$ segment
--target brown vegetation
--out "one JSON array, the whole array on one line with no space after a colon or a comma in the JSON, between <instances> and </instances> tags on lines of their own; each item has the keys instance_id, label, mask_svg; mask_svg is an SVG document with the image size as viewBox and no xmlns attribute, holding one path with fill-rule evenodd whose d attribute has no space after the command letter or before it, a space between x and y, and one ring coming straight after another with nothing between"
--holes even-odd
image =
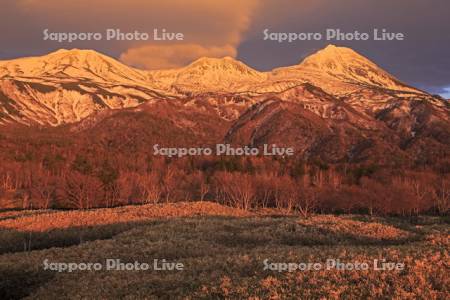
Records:
<instances>
[{"instance_id":1,"label":"brown vegetation","mask_svg":"<svg viewBox=\"0 0 450 300\"><path fill-rule=\"evenodd\" d=\"M196 202L122 207L84 211L29 211L0 213L0 240L0 299L16 299L27 297L33 299L53 299L62 296L72 299L117 299L125 296L131 299L155 298L186 299L283 299L287 298L334 299L447 299L450 291L448 271L449 227L445 217L419 216L414 224L405 218L352 215L318 215L307 218L288 216L262 216L208 202ZM172 262L182 262L186 268L182 271L84 271L78 270L71 273L44 270L42 262L79 263L96 262L103 263L110 258L116 258L124 262L151 262L156 258L164 258ZM364 262L371 267L367 270L344 270L332 269L284 271L266 270L263 262L267 260L276 263L324 263L329 259L337 259L342 262ZM404 264L404 270L373 270L374 259ZM169 215L175 218L158 218ZM195 217L197 211L201 216Z\"/></svg>"},{"instance_id":2,"label":"brown vegetation","mask_svg":"<svg viewBox=\"0 0 450 300\"><path fill-rule=\"evenodd\" d=\"M445 164L429 161L427 167L399 163L397 168L372 162L340 162L330 163L317 158L306 160L303 156L285 157L255 157L213 156L174 158L157 157L152 154L152 138L143 139L134 132L115 132L113 136L64 135L64 128L36 130L20 128L0 135L0 199L24 209L45 209L49 208L84 209L140 204L208 200L246 210L264 208L275 208L298 212L304 216L317 212L327 213L352 212L383 215L392 214L410 216L425 213L447 214L449 210L450 196L450 173ZM181 137L172 137L173 141L181 140L185 145L191 143Z\"/></svg>"},{"instance_id":3,"label":"brown vegetation","mask_svg":"<svg viewBox=\"0 0 450 300\"><path fill-rule=\"evenodd\" d=\"M98 207L113 207L121 205L204 200L214 201L245 210L268 207L296 211L306 216L313 212L365 212L369 214L397 214L407 216L428 212L445 214L449 208L450 187L448 175L440 176L430 172L373 170L369 167L360 166L349 169L347 165L326 167L285 160L225 158L205 160L182 159L171 161L155 158L151 160L150 170L136 170L122 169L123 162L113 166L111 162L106 161L98 165L93 161L77 156L73 162L67 163L55 172L47 169L44 164L22 163L7 163L0 165L0 188L3 194L13 198L20 207L25 209L36 208L65 208L86 209Z\"/></svg>"},{"instance_id":4,"label":"brown vegetation","mask_svg":"<svg viewBox=\"0 0 450 300\"><path fill-rule=\"evenodd\" d=\"M0 228L11 229L23 232L44 232L55 229L62 229L74 227L96 226L112 224L127 223L143 221L155 218L189 217L196 216L219 216L240 217L249 216L253 215L249 212L220 205L216 203L208 202L195 202L191 203L182 202L178 203L158 204L155 205L127 206L115 208L109 208L81 211L44 211L38 214L28 211L22 212L21 214L8 212L0 213Z\"/></svg>"}]
</instances>

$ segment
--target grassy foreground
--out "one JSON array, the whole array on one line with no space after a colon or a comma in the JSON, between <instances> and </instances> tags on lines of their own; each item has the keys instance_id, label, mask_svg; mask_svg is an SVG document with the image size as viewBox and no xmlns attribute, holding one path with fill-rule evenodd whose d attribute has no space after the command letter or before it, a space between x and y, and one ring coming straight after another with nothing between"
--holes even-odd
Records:
<instances>
[{"instance_id":1,"label":"grassy foreground","mask_svg":"<svg viewBox=\"0 0 450 300\"><path fill-rule=\"evenodd\" d=\"M305 219L294 216L283 216L267 213L247 213L209 203L194 203L173 205L120 208L80 212L52 212L48 211L8 212L0 213L0 299L16 299L26 297L30 299L165 299L342 299L391 299L448 299L450 291L449 266L449 230L448 219L433 217L422 217L413 222L395 218L373 218L358 216L342 216L318 215ZM154 259L183 263L184 271L165 271L151 270L143 271L107 270L63 272L44 270L45 259L50 262L67 263L99 263L104 265L106 259L119 259L123 262L153 263ZM266 263L325 263L329 258L345 262L366 262L371 267L367 270L340 270L334 269L283 271L264 269ZM405 264L404 270L372 270L374 259Z\"/></svg>"}]
</instances>

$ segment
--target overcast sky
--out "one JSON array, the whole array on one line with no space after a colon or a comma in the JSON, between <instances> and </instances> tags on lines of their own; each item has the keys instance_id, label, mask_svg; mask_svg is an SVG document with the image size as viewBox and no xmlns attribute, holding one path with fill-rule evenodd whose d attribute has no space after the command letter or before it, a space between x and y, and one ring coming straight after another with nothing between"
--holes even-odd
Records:
<instances>
[{"instance_id":1,"label":"overcast sky","mask_svg":"<svg viewBox=\"0 0 450 300\"><path fill-rule=\"evenodd\" d=\"M268 70L275 67L295 64L308 55L330 43L353 48L405 82L433 93L439 93L450 99L450 1L446 0L233 0L88 0L71 1L51 0L2 0L0 6L0 59L9 59L18 57L45 54L60 48L83 48L94 49L114 57L127 64L148 69L167 68L185 65L201 56L235 56L257 70ZM43 30L48 28L52 32L104 32L109 28L117 28L124 32L137 30L152 33L154 28L184 33L185 39L179 42L143 41L82 41L70 43L61 43L43 40ZM405 41L328 41L324 39L319 41L300 41L289 43L264 40L263 30L267 29L271 32L323 32L329 28L338 28L345 32L371 32L376 28L405 34Z\"/></svg>"}]
</instances>

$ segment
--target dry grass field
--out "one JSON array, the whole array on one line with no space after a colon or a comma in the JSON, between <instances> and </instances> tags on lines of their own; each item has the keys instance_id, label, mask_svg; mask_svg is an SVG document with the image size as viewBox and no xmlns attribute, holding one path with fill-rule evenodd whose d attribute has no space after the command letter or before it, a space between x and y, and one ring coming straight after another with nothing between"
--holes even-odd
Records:
<instances>
[{"instance_id":1,"label":"dry grass field","mask_svg":"<svg viewBox=\"0 0 450 300\"><path fill-rule=\"evenodd\" d=\"M319 215L303 218L268 210L249 213L207 202L133 206L83 211L0 211L0 299L185 299L448 299L450 295L449 260L449 230L448 219L441 217L419 217L414 219L386 218L355 215ZM118 259L122 262L153 264L154 259L183 263L183 271L167 270L81 270L59 272L45 269L45 261L52 263L97 263L104 266L107 259ZM313 270L286 270L274 269L275 264L288 263L320 263L323 267L330 258L345 263L366 263L371 267L367 270L340 270L336 268ZM373 270L374 259L404 264L404 270Z\"/></svg>"}]
</instances>

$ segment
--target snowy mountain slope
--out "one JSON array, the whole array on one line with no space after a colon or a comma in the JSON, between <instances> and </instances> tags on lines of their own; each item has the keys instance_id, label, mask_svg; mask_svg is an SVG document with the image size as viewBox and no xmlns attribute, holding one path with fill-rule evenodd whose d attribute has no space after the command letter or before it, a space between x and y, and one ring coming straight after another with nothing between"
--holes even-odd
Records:
<instances>
[{"instance_id":1,"label":"snowy mountain slope","mask_svg":"<svg viewBox=\"0 0 450 300\"><path fill-rule=\"evenodd\" d=\"M183 99L186 106L198 104L197 99L209 104L223 120L235 120L246 109L257 102L264 101L274 97L283 101L298 102L306 109L323 118L339 118L339 112L332 109L339 100L365 116L373 117L380 111L388 108L396 101L426 100L442 110L449 110L443 101L404 84L369 60L348 48L331 45L306 58L300 65L275 69L270 72L260 72L230 57L218 58L200 58L186 67L168 70L146 71L129 67L112 58L91 50L60 50L43 56L0 61L0 124L19 123L30 125L35 124L56 126L62 124L78 122L93 114L106 109L118 109L135 107L143 103L155 100Z\"/></svg>"},{"instance_id":2,"label":"snowy mountain slope","mask_svg":"<svg viewBox=\"0 0 450 300\"><path fill-rule=\"evenodd\" d=\"M422 91L412 88L401 82L391 75L366 58L349 48L343 47L337 47L332 44L327 47L304 59L299 65L275 69L271 73L271 79L300 80L319 86L330 94L340 95L353 92L363 87L376 87L388 90L412 92L413 93L424 94Z\"/></svg>"},{"instance_id":3,"label":"snowy mountain slope","mask_svg":"<svg viewBox=\"0 0 450 300\"><path fill-rule=\"evenodd\" d=\"M267 79L267 74L263 72L259 72L249 67L243 63L230 57L222 58L200 58L189 65L180 69L159 71L149 71L151 78L157 82L164 88L171 88L181 93L191 94L209 92L236 92L249 90L252 85L263 82Z\"/></svg>"},{"instance_id":4,"label":"snowy mountain slope","mask_svg":"<svg viewBox=\"0 0 450 300\"><path fill-rule=\"evenodd\" d=\"M68 50L62 49L44 56L24 58L0 62L0 77L30 78L52 78L56 79L71 78L81 78L93 80L100 82L117 83L129 82L134 84L147 81L145 72L126 66L115 60L107 56L92 50L82 50L76 49Z\"/></svg>"},{"instance_id":5,"label":"snowy mountain slope","mask_svg":"<svg viewBox=\"0 0 450 300\"><path fill-rule=\"evenodd\" d=\"M0 105L0 124L15 122L26 124L31 124L35 123L54 126L67 123L77 122L99 110L133 107L151 99L163 97L174 98L173 94L159 90L151 85L145 72L126 66L115 60L92 50L60 50L41 57L34 57L4 61L0 61Z\"/></svg>"}]
</instances>

